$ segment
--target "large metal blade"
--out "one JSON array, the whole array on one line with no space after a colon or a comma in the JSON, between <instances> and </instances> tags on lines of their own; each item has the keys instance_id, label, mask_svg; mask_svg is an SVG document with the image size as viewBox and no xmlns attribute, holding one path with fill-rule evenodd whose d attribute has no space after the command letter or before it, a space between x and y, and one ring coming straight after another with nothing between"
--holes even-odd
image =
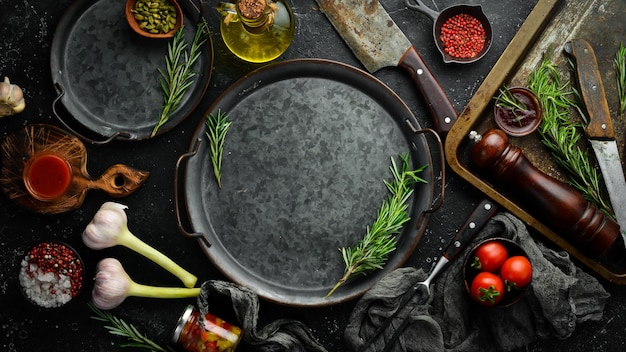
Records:
<instances>
[{"instance_id":1,"label":"large metal blade","mask_svg":"<svg viewBox=\"0 0 626 352\"><path fill-rule=\"evenodd\" d=\"M589 121L585 129L585 133L595 153L609 196L611 204L615 213L617 222L620 226L622 235L626 242L626 182L617 146L611 117L599 68L593 47L585 39L574 39L564 45L565 52L572 56L574 60L582 100L586 108Z\"/></svg>"},{"instance_id":2,"label":"large metal blade","mask_svg":"<svg viewBox=\"0 0 626 352\"><path fill-rule=\"evenodd\" d=\"M316 0L322 10L353 52L371 74L382 67L393 66L400 67L407 71L422 95L432 116L435 129L441 136L445 136L457 119L457 114L452 104L441 86L413 46L380 4L378 0Z\"/></svg>"},{"instance_id":3,"label":"large metal blade","mask_svg":"<svg viewBox=\"0 0 626 352\"><path fill-rule=\"evenodd\" d=\"M408 39L402 32L384 9L378 0L316 0L320 7L341 36L368 71L372 73L384 67L397 66L405 53L412 45Z\"/></svg>"},{"instance_id":4,"label":"large metal blade","mask_svg":"<svg viewBox=\"0 0 626 352\"><path fill-rule=\"evenodd\" d=\"M622 234L626 235L626 179L624 175L623 168L620 159L617 143L613 140L606 141L600 140L590 140L592 147L601 170L602 174L609 196L612 205L615 212L617 222L620 224Z\"/></svg>"}]
</instances>

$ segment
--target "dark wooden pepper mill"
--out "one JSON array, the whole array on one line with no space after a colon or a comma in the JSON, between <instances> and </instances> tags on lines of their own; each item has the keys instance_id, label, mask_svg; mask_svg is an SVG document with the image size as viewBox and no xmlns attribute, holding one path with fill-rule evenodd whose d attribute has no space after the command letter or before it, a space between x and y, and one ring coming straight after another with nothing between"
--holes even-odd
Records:
<instances>
[{"instance_id":1,"label":"dark wooden pepper mill","mask_svg":"<svg viewBox=\"0 0 626 352\"><path fill-rule=\"evenodd\" d=\"M471 150L471 160L484 171L488 171L493 183L502 188L532 215L592 258L600 260L613 267L624 268L623 263L626 253L623 239L620 233L620 226L614 221L606 216L572 187L544 173L531 164L520 149L510 144L505 133L497 129L490 129L481 136L474 131L469 135L476 143Z\"/></svg>"}]
</instances>

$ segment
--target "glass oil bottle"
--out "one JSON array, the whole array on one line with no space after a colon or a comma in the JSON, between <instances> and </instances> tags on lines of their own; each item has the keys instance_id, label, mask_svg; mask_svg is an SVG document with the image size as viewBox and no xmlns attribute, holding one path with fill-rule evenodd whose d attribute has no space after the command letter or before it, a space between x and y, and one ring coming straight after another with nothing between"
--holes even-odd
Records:
<instances>
[{"instance_id":1,"label":"glass oil bottle","mask_svg":"<svg viewBox=\"0 0 626 352\"><path fill-rule=\"evenodd\" d=\"M220 26L221 35L226 45L230 51L243 60L254 63L264 63L275 59L285 52L292 42L295 32L295 18L291 7L287 0L236 0L235 3L222 2L218 4L217 9L223 16Z\"/></svg>"}]
</instances>

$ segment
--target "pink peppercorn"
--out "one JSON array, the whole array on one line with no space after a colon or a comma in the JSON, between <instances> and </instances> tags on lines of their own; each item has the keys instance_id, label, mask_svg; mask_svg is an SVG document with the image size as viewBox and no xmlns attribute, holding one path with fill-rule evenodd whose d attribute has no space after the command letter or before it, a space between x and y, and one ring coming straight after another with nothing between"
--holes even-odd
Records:
<instances>
[{"instance_id":1,"label":"pink peppercorn","mask_svg":"<svg viewBox=\"0 0 626 352\"><path fill-rule=\"evenodd\" d=\"M453 57L458 58L473 58L477 56L484 47L486 38L486 34L482 24L479 20L468 14L462 13L451 17L444 22L441 29L440 39L444 46L444 52Z\"/></svg>"}]
</instances>

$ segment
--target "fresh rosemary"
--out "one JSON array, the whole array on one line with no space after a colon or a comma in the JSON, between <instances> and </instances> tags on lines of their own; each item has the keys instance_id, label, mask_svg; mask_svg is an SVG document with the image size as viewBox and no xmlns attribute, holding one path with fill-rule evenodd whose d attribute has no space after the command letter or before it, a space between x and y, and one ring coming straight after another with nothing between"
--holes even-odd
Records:
<instances>
[{"instance_id":1,"label":"fresh rosemary","mask_svg":"<svg viewBox=\"0 0 626 352\"><path fill-rule=\"evenodd\" d=\"M390 169L393 175L393 182L383 181L391 194L383 203L378 212L377 218L371 226L367 228L364 238L355 246L351 248L340 248L345 266L344 275L325 296L331 296L335 290L353 276L359 274L365 275L371 271L382 268L391 252L396 249L397 235L405 223L410 220L408 213L408 201L413 192L412 185L417 182L428 182L416 175L425 169L427 164L415 170L409 171L409 154L400 157L402 161L402 166L399 170L395 159L391 157L391 164Z\"/></svg>"},{"instance_id":2,"label":"fresh rosemary","mask_svg":"<svg viewBox=\"0 0 626 352\"><path fill-rule=\"evenodd\" d=\"M614 61L616 73L616 77L617 89L619 100L619 116L622 121L626 109L626 48L621 42L615 57Z\"/></svg>"},{"instance_id":3,"label":"fresh rosemary","mask_svg":"<svg viewBox=\"0 0 626 352\"><path fill-rule=\"evenodd\" d=\"M97 316L91 316L92 319L104 322L111 325L105 325L105 328L110 334L127 338L130 341L121 345L121 347L130 347L137 348L148 351L159 352L174 352L174 350L168 346L167 348L163 348L138 331L136 327L114 316L110 313L106 311L102 311L91 303L87 304Z\"/></svg>"},{"instance_id":4,"label":"fresh rosemary","mask_svg":"<svg viewBox=\"0 0 626 352\"><path fill-rule=\"evenodd\" d=\"M232 122L227 120L229 115L218 110L217 117L211 113L206 116L206 126L207 128L206 135L209 141L209 147L210 145L209 153L212 163L214 172L219 188L221 188L221 168L223 152L223 147L226 135Z\"/></svg>"},{"instance_id":5,"label":"fresh rosemary","mask_svg":"<svg viewBox=\"0 0 626 352\"><path fill-rule=\"evenodd\" d=\"M589 162L590 158L586 149L580 149L579 142L582 134L581 130L586 122L586 117L582 112L579 104L576 100L568 97L576 94L575 90L568 87L568 83L562 83L556 66L547 56L536 69L531 72L528 78L529 88L536 93L542 103L543 117L539 130L542 142L548 148L557 164L565 169L569 176L568 183L580 191L585 198L610 217L614 218L613 211L610 205L603 198L601 177L593 166ZM584 123L576 122L570 118L570 109L576 109L581 115Z\"/></svg>"},{"instance_id":6,"label":"fresh rosemary","mask_svg":"<svg viewBox=\"0 0 626 352\"><path fill-rule=\"evenodd\" d=\"M528 110L527 106L521 100L514 96L508 88L505 87L500 89L500 95L494 98L496 101L496 105L501 108L510 110L515 117L515 119L520 125L523 125L521 121L525 115L520 113Z\"/></svg>"},{"instance_id":7,"label":"fresh rosemary","mask_svg":"<svg viewBox=\"0 0 626 352\"><path fill-rule=\"evenodd\" d=\"M168 45L168 52L166 58L166 66L165 70L159 68L157 69L160 74L160 84L163 91L164 101L158 121L153 130L151 136L154 137L160 127L167 123L171 115L178 107L182 101L185 94L193 82L194 77L199 73L193 70L194 64L200 56L202 47L207 39L208 28L205 21L201 21L197 29L192 42L190 52L187 51L188 45L184 38L184 28L182 27L176 32L172 40Z\"/></svg>"}]
</instances>

